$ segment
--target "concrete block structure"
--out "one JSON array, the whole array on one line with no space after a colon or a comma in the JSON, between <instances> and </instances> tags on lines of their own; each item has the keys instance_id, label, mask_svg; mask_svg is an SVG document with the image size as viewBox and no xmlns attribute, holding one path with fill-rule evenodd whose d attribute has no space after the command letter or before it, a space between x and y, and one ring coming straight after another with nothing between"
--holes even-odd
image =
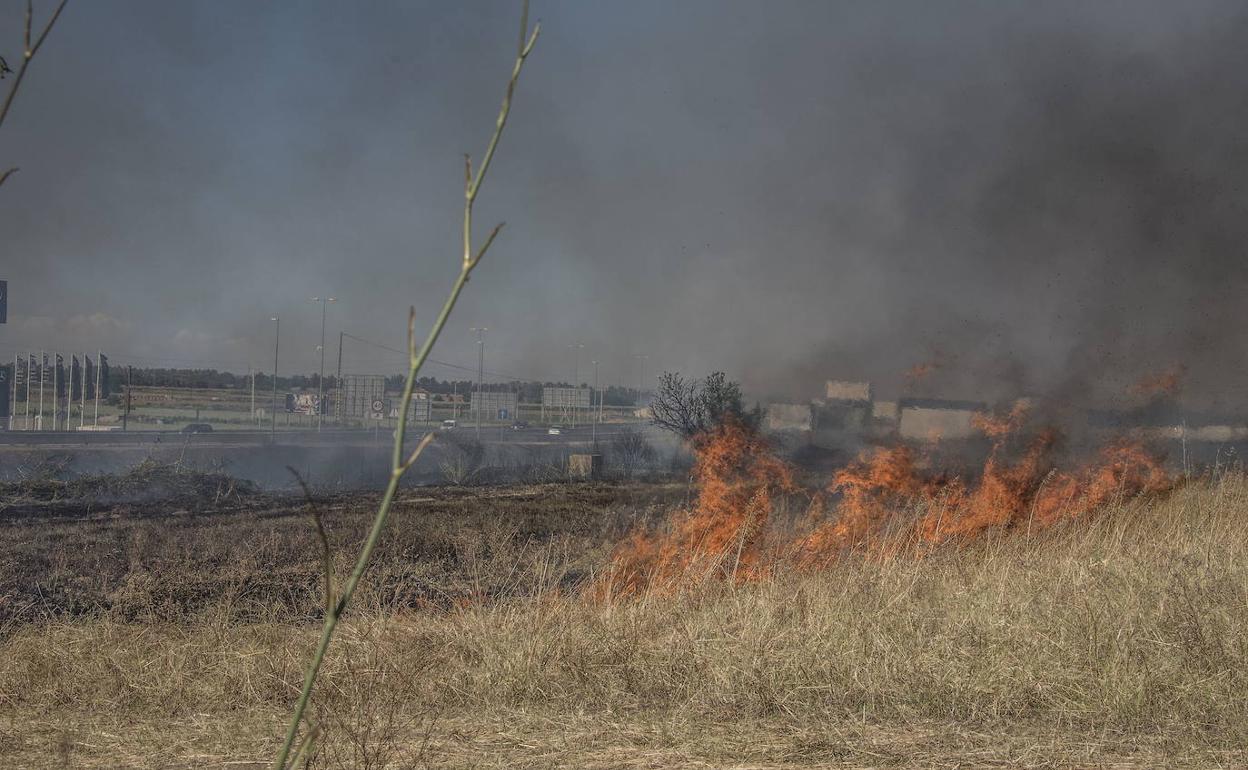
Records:
<instances>
[{"instance_id":1,"label":"concrete block structure","mask_svg":"<svg viewBox=\"0 0 1248 770\"><path fill-rule=\"evenodd\" d=\"M767 405L765 413L764 430L771 432L784 432L788 431L807 432L812 429L812 406L807 404L772 403Z\"/></svg>"},{"instance_id":2,"label":"concrete block structure","mask_svg":"<svg viewBox=\"0 0 1248 770\"><path fill-rule=\"evenodd\" d=\"M829 402L847 402L868 403L873 400L872 384L868 382L828 380L825 387L825 399Z\"/></svg>"},{"instance_id":3,"label":"concrete block structure","mask_svg":"<svg viewBox=\"0 0 1248 770\"><path fill-rule=\"evenodd\" d=\"M986 405L980 402L909 398L899 401L899 419L898 430L901 437L908 440L933 441L969 438L977 434L972 421L974 416L986 409Z\"/></svg>"}]
</instances>

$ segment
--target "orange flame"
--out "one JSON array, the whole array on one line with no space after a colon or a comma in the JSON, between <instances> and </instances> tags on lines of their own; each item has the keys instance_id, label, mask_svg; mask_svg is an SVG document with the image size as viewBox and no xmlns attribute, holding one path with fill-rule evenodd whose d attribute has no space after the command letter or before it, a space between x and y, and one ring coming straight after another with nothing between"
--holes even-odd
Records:
<instances>
[{"instance_id":1,"label":"orange flame","mask_svg":"<svg viewBox=\"0 0 1248 770\"><path fill-rule=\"evenodd\" d=\"M636 531L616 550L612 589L619 593L634 593L646 588L669 589L696 572L721 573L740 580L756 576L763 567L761 545L775 494L796 491L791 468L770 453L765 441L750 429L730 422L696 440L693 478L700 488L694 507L677 515L668 533L657 537Z\"/></svg>"},{"instance_id":2,"label":"orange flame","mask_svg":"<svg viewBox=\"0 0 1248 770\"><path fill-rule=\"evenodd\" d=\"M1173 397L1178 395L1182 387L1182 381L1186 373L1186 367L1180 364L1172 366L1160 372L1141 378L1132 388L1132 392L1141 397L1149 398L1158 396Z\"/></svg>"},{"instance_id":3,"label":"orange flame","mask_svg":"<svg viewBox=\"0 0 1248 770\"><path fill-rule=\"evenodd\" d=\"M902 373L907 385L913 385L923 380L927 377L939 366L933 362L921 362L911 367Z\"/></svg>"},{"instance_id":4,"label":"orange flame","mask_svg":"<svg viewBox=\"0 0 1248 770\"><path fill-rule=\"evenodd\" d=\"M926 472L916 450L906 445L872 450L836 473L825 491L839 500L831 508L822 492L812 496L804 535L789 538L782 547L764 548L775 496L797 491L791 468L771 454L764 440L740 425L726 425L696 442L694 476L700 490L695 506L677 515L668 532L658 537L636 532L615 551L612 592L631 594L647 589L671 590L692 577L714 575L745 581L767 574L782 559L804 569L816 569L850 550L895 557L905 543L913 543L918 554L940 543L969 541L992 528L1037 530L1065 519L1085 516L1118 499L1167 491L1176 484L1157 458L1139 444L1119 442L1106 446L1093 461L1077 471L1056 470L1053 455L1060 436L1054 429L1041 429L1025 441L1013 460L1007 457L1006 440L1019 436L1028 411L1023 403L1003 415L980 414L974 422L992 443L982 470L973 483L958 477Z\"/></svg>"}]
</instances>

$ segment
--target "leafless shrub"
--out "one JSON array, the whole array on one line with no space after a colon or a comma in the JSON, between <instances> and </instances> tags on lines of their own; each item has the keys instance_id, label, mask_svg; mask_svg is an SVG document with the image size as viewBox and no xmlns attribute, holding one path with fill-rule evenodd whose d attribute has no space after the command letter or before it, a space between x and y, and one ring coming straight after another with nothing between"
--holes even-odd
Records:
<instances>
[{"instance_id":1,"label":"leafless shrub","mask_svg":"<svg viewBox=\"0 0 1248 770\"><path fill-rule=\"evenodd\" d=\"M631 479L638 473L647 469L656 457L656 452L640 430L630 427L614 435L608 445L608 468L624 479Z\"/></svg>"},{"instance_id":2,"label":"leafless shrub","mask_svg":"<svg viewBox=\"0 0 1248 770\"><path fill-rule=\"evenodd\" d=\"M483 443L470 436L452 435L443 438L438 448L441 454L439 467L446 481L457 486L471 483L481 474L485 466L486 448Z\"/></svg>"}]
</instances>

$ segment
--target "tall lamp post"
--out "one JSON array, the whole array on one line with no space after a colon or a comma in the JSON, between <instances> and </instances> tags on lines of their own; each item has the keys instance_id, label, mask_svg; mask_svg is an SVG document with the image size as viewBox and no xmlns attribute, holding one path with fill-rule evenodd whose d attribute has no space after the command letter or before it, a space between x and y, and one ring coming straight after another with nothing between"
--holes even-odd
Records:
<instances>
[{"instance_id":1,"label":"tall lamp post","mask_svg":"<svg viewBox=\"0 0 1248 770\"><path fill-rule=\"evenodd\" d=\"M321 340L319 348L320 354L320 370L318 379L317 430L321 431L324 409L323 401L324 397L324 386L323 382L324 376L325 335L327 304L337 300L333 297L318 297L311 298L315 302L320 302L322 306Z\"/></svg>"},{"instance_id":2,"label":"tall lamp post","mask_svg":"<svg viewBox=\"0 0 1248 770\"><path fill-rule=\"evenodd\" d=\"M275 345L272 390L271 419L271 438L275 441L277 403L277 382L278 356L280 341L280 319L277 317L271 317L271 321L275 323Z\"/></svg>"},{"instance_id":3,"label":"tall lamp post","mask_svg":"<svg viewBox=\"0 0 1248 770\"><path fill-rule=\"evenodd\" d=\"M642 404L645 379L645 361L649 356L646 354L633 354L638 361L639 366L638 393L637 401L639 406Z\"/></svg>"},{"instance_id":4,"label":"tall lamp post","mask_svg":"<svg viewBox=\"0 0 1248 770\"><path fill-rule=\"evenodd\" d=\"M488 327L474 327L469 330L476 333L479 358L478 379L475 393L473 397L473 405L476 418L475 432L477 441L481 440L480 435L482 415L482 389L484 374L484 334L488 331Z\"/></svg>"},{"instance_id":5,"label":"tall lamp post","mask_svg":"<svg viewBox=\"0 0 1248 770\"><path fill-rule=\"evenodd\" d=\"M585 346L581 343L577 342L567 346L573 351L574 369L574 376L572 384L574 394L579 387L579 351ZM576 427L576 419L577 409L575 396L571 410L573 427Z\"/></svg>"},{"instance_id":6,"label":"tall lamp post","mask_svg":"<svg viewBox=\"0 0 1248 770\"><path fill-rule=\"evenodd\" d=\"M593 393L598 393L599 407L597 417L592 419L592 427L591 434L592 444L595 450L597 449L596 431L598 423L601 419L601 410L602 396L599 390L599 362L593 359L592 363L594 367L594 384ZM591 396L590 408L593 409L593 400Z\"/></svg>"}]
</instances>

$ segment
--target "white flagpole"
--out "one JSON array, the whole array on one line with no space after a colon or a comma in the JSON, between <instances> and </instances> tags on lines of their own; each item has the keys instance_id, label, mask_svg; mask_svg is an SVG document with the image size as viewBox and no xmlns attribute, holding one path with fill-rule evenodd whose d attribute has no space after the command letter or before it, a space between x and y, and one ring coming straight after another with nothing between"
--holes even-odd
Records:
<instances>
[{"instance_id":1,"label":"white flagpole","mask_svg":"<svg viewBox=\"0 0 1248 770\"><path fill-rule=\"evenodd\" d=\"M74 374L74 354L71 352L66 359L66 364L68 383L66 389L66 400L65 431L71 430L70 426L72 413Z\"/></svg>"},{"instance_id":2,"label":"white flagpole","mask_svg":"<svg viewBox=\"0 0 1248 770\"><path fill-rule=\"evenodd\" d=\"M39 430L43 430L44 426L43 417L43 405L46 376L46 355L42 349L39 356L40 374L39 399L38 417L36 421Z\"/></svg>"},{"instance_id":3,"label":"white flagpole","mask_svg":"<svg viewBox=\"0 0 1248 770\"><path fill-rule=\"evenodd\" d=\"M82 380L80 394L80 428L85 426L85 409L86 391L87 383L86 379L87 373L86 369L88 358L85 351L83 355L82 374Z\"/></svg>"},{"instance_id":4,"label":"white flagpole","mask_svg":"<svg viewBox=\"0 0 1248 770\"><path fill-rule=\"evenodd\" d=\"M67 381L66 385L64 425L63 430L70 431L70 416L72 404L72 390L73 380L72 353L64 357L64 366L66 370L66 375Z\"/></svg>"},{"instance_id":5,"label":"white flagpole","mask_svg":"<svg viewBox=\"0 0 1248 770\"><path fill-rule=\"evenodd\" d=\"M30 430L30 415L31 389L33 354L27 352L26 382L25 417L24 425L26 430Z\"/></svg>"},{"instance_id":6,"label":"white flagpole","mask_svg":"<svg viewBox=\"0 0 1248 770\"><path fill-rule=\"evenodd\" d=\"M94 405L94 426L98 428L98 418L99 406L101 366L101 353L97 350L96 375L96 381Z\"/></svg>"},{"instance_id":7,"label":"white flagpole","mask_svg":"<svg viewBox=\"0 0 1248 770\"><path fill-rule=\"evenodd\" d=\"M59 424L58 418L59 406L58 379L59 369L57 365L57 354L52 353L52 385L53 385L51 397L52 403L52 430L57 431Z\"/></svg>"}]
</instances>

